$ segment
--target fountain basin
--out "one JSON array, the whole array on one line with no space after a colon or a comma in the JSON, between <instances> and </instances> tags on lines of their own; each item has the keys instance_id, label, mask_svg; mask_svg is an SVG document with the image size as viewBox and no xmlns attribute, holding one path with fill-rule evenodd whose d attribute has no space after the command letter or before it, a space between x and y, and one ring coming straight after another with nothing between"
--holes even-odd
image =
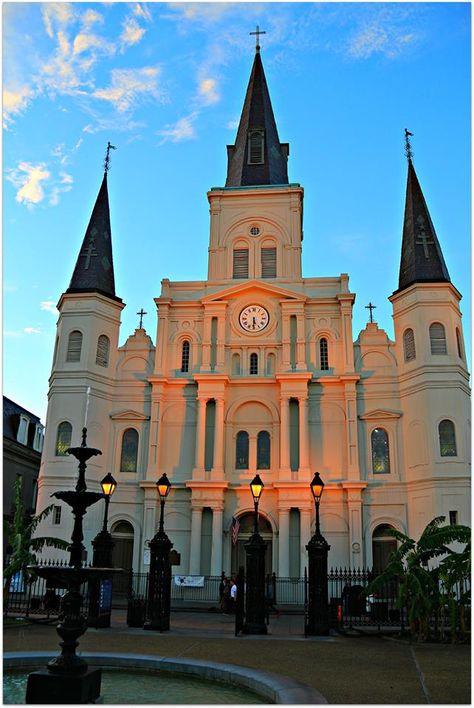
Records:
<instances>
[{"instance_id":1,"label":"fountain basin","mask_svg":"<svg viewBox=\"0 0 474 708\"><path fill-rule=\"evenodd\" d=\"M326 699L316 690L298 681L269 672L264 672L229 664L199 660L164 657L153 655L141 655L113 653L85 652L81 655L90 666L115 669L124 669L192 677L214 682L222 682L254 692L268 703L291 704L327 704ZM55 655L50 652L10 652L4 654L4 671L24 669L26 671L39 668Z\"/></svg>"}]
</instances>

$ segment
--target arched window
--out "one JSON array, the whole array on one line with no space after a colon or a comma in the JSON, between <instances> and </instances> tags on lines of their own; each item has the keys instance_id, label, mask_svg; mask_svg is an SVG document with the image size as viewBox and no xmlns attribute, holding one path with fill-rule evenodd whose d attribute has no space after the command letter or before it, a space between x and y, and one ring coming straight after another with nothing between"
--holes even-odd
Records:
<instances>
[{"instance_id":1,"label":"arched window","mask_svg":"<svg viewBox=\"0 0 474 708\"><path fill-rule=\"evenodd\" d=\"M257 469L270 469L270 435L268 431L259 431L257 438Z\"/></svg>"},{"instance_id":2,"label":"arched window","mask_svg":"<svg viewBox=\"0 0 474 708\"><path fill-rule=\"evenodd\" d=\"M235 248L233 251L233 279L244 279L248 278L249 266L249 248Z\"/></svg>"},{"instance_id":3,"label":"arched window","mask_svg":"<svg viewBox=\"0 0 474 708\"><path fill-rule=\"evenodd\" d=\"M456 338L458 354L459 358L463 358L462 338L461 335L459 328L456 328Z\"/></svg>"},{"instance_id":4,"label":"arched window","mask_svg":"<svg viewBox=\"0 0 474 708\"><path fill-rule=\"evenodd\" d=\"M381 573L388 564L391 554L397 550L397 541L390 532L395 529L388 524L379 524L374 530L372 536L373 569Z\"/></svg>"},{"instance_id":5,"label":"arched window","mask_svg":"<svg viewBox=\"0 0 474 708\"><path fill-rule=\"evenodd\" d=\"M455 434L455 428L454 424L451 420L445 419L440 422L438 428L439 433L440 455L444 457L446 456L450 457L457 456L457 450Z\"/></svg>"},{"instance_id":6,"label":"arched window","mask_svg":"<svg viewBox=\"0 0 474 708\"><path fill-rule=\"evenodd\" d=\"M66 456L66 450L71 446L72 430L72 426L68 421L63 421L58 425L56 441L55 452L55 456Z\"/></svg>"},{"instance_id":7,"label":"arched window","mask_svg":"<svg viewBox=\"0 0 474 708\"><path fill-rule=\"evenodd\" d=\"M404 356L405 362L411 361L416 359L416 353L415 346L414 333L412 329L408 327L403 334L403 338Z\"/></svg>"},{"instance_id":8,"label":"arched window","mask_svg":"<svg viewBox=\"0 0 474 708\"><path fill-rule=\"evenodd\" d=\"M275 278L277 275L277 251L276 247L262 247L261 252L261 268L262 278Z\"/></svg>"},{"instance_id":9,"label":"arched window","mask_svg":"<svg viewBox=\"0 0 474 708\"><path fill-rule=\"evenodd\" d=\"M138 443L139 439L138 433L134 428L129 428L124 431L122 442L120 469L121 472L137 472Z\"/></svg>"},{"instance_id":10,"label":"arched window","mask_svg":"<svg viewBox=\"0 0 474 708\"><path fill-rule=\"evenodd\" d=\"M109 362L110 340L106 335L100 335L98 339L96 357L96 364L100 366L107 367Z\"/></svg>"},{"instance_id":11,"label":"arched window","mask_svg":"<svg viewBox=\"0 0 474 708\"><path fill-rule=\"evenodd\" d=\"M236 438L236 463L235 465L236 469L249 469L249 434L245 431L238 431Z\"/></svg>"},{"instance_id":12,"label":"arched window","mask_svg":"<svg viewBox=\"0 0 474 708\"><path fill-rule=\"evenodd\" d=\"M447 348L445 330L444 326L440 322L436 322L431 324L429 330L431 353L433 355L442 355L447 354Z\"/></svg>"},{"instance_id":13,"label":"arched window","mask_svg":"<svg viewBox=\"0 0 474 708\"><path fill-rule=\"evenodd\" d=\"M69 334L67 351L66 360L68 362L79 362L80 360L83 336L81 332L76 329Z\"/></svg>"},{"instance_id":14,"label":"arched window","mask_svg":"<svg viewBox=\"0 0 474 708\"><path fill-rule=\"evenodd\" d=\"M384 428L375 428L372 432L371 437L372 459L372 470L373 474L386 474L390 473L389 444L388 434Z\"/></svg>"},{"instance_id":15,"label":"arched window","mask_svg":"<svg viewBox=\"0 0 474 708\"><path fill-rule=\"evenodd\" d=\"M250 375L258 375L258 355L255 353L251 353L250 356L250 369L249 371Z\"/></svg>"},{"instance_id":16,"label":"arched window","mask_svg":"<svg viewBox=\"0 0 474 708\"><path fill-rule=\"evenodd\" d=\"M328 353L328 343L326 338L321 338L319 342L320 367L321 370L329 370Z\"/></svg>"},{"instance_id":17,"label":"arched window","mask_svg":"<svg viewBox=\"0 0 474 708\"><path fill-rule=\"evenodd\" d=\"M181 368L181 372L189 372L190 352L190 342L186 339L182 344Z\"/></svg>"}]
</instances>

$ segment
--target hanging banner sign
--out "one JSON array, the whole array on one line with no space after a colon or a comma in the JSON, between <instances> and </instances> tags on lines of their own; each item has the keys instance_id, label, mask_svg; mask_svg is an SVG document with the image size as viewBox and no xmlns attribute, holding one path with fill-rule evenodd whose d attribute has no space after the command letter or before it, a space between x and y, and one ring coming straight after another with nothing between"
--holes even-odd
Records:
<instances>
[{"instance_id":1,"label":"hanging banner sign","mask_svg":"<svg viewBox=\"0 0 474 708\"><path fill-rule=\"evenodd\" d=\"M191 576L176 575L174 578L175 585L179 587L204 587L204 576Z\"/></svg>"}]
</instances>

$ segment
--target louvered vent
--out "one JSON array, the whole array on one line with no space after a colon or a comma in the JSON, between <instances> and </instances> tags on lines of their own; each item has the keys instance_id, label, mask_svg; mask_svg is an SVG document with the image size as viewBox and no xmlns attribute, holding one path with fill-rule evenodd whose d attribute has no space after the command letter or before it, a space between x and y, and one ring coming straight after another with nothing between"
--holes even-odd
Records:
<instances>
[{"instance_id":1,"label":"louvered vent","mask_svg":"<svg viewBox=\"0 0 474 708\"><path fill-rule=\"evenodd\" d=\"M109 360L109 355L110 343L109 338L105 335L100 335L98 339L96 357L96 364L100 366L107 367Z\"/></svg>"},{"instance_id":2,"label":"louvered vent","mask_svg":"<svg viewBox=\"0 0 474 708\"><path fill-rule=\"evenodd\" d=\"M233 278L237 279L248 278L248 273L249 253L248 249L244 248L235 249L233 253Z\"/></svg>"},{"instance_id":3,"label":"louvered vent","mask_svg":"<svg viewBox=\"0 0 474 708\"><path fill-rule=\"evenodd\" d=\"M431 352L432 355L443 355L447 354L447 349L445 331L444 326L440 323L433 323L429 329Z\"/></svg>"},{"instance_id":4,"label":"louvered vent","mask_svg":"<svg viewBox=\"0 0 474 708\"><path fill-rule=\"evenodd\" d=\"M276 277L276 270L277 252L276 247L261 248L261 258L262 278L272 278Z\"/></svg>"},{"instance_id":5,"label":"louvered vent","mask_svg":"<svg viewBox=\"0 0 474 708\"><path fill-rule=\"evenodd\" d=\"M248 139L248 164L264 164L264 131L260 130L249 132Z\"/></svg>"},{"instance_id":6,"label":"louvered vent","mask_svg":"<svg viewBox=\"0 0 474 708\"><path fill-rule=\"evenodd\" d=\"M79 362L80 360L82 344L82 333L76 330L70 333L68 341L68 345L66 359L67 362Z\"/></svg>"}]
</instances>

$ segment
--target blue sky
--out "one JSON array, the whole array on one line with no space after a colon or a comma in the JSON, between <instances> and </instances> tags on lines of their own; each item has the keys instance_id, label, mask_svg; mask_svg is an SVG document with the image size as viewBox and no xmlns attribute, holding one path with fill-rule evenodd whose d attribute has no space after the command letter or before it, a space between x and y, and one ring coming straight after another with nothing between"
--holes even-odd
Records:
<instances>
[{"instance_id":1,"label":"blue sky","mask_svg":"<svg viewBox=\"0 0 474 708\"><path fill-rule=\"evenodd\" d=\"M290 142L289 179L305 187L303 275L308 277L350 274L350 289L357 294L353 322L355 339L368 320L367 302L376 303L375 320L393 338L391 306L386 298L397 288L406 180L403 129L413 132L414 161L453 283L461 291L466 345L470 339L470 4L444 3L3 3L3 252L4 394L45 419L59 297L67 288L102 177L103 161L108 140L118 148L112 152L109 191L117 295L128 305L122 313L121 345L139 324L136 313L142 306L148 313L143 323L154 341L156 333L154 297L160 296L160 279L195 280L206 279L209 229L207 190L226 181L226 144L233 144L254 54L254 38L249 36L257 24L267 33L261 38L263 60L281 142Z\"/></svg>"}]
</instances>

